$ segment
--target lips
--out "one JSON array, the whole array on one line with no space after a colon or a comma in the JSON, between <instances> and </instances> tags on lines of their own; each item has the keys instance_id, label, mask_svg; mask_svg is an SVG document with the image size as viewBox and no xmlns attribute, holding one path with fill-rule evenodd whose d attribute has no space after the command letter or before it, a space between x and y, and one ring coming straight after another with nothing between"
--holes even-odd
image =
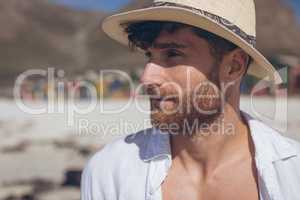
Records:
<instances>
[{"instance_id":1,"label":"lips","mask_svg":"<svg viewBox=\"0 0 300 200\"><path fill-rule=\"evenodd\" d=\"M147 85L149 86L145 87L146 94L148 95L152 103L153 102L157 102L155 103L171 101L175 102L178 101L179 97L179 95L174 93L168 92L167 91L162 89L162 88L151 86ZM171 94L168 94L169 93Z\"/></svg>"},{"instance_id":2,"label":"lips","mask_svg":"<svg viewBox=\"0 0 300 200\"><path fill-rule=\"evenodd\" d=\"M164 96L166 97L160 96L150 96L150 100L157 101L175 101L179 98L177 96L171 95L173 96L169 95L171 96Z\"/></svg>"},{"instance_id":3,"label":"lips","mask_svg":"<svg viewBox=\"0 0 300 200\"><path fill-rule=\"evenodd\" d=\"M178 97L177 97L171 96L173 97L150 97L151 105L152 103L153 108L161 108L163 107L172 105L177 104L178 100Z\"/></svg>"}]
</instances>

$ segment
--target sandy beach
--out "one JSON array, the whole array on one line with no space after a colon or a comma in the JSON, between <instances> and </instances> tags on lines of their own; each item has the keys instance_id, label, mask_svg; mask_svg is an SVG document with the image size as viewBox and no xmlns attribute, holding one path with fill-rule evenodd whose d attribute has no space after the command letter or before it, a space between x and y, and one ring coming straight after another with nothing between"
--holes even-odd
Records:
<instances>
[{"instance_id":1,"label":"sandy beach","mask_svg":"<svg viewBox=\"0 0 300 200\"><path fill-rule=\"evenodd\" d=\"M0 102L0 164L0 200L17 199L37 199L46 200L69 199L80 200L79 189L80 173L84 165L93 153L99 150L107 143L115 139L142 129L150 127L149 115L147 111L149 108L148 101L142 100L138 101L138 105L134 103L128 104L128 101L105 101L97 106L89 112L81 114L74 112L69 112L66 105L64 112L54 112L34 115L25 112L12 100L1 99ZM288 104L280 101L280 106L276 106L276 102L268 98L258 98L250 99L243 96L241 106L242 110L246 111L273 127L280 130L283 135L300 140L300 99L294 98L288 99ZM31 108L44 107L48 105L44 102L40 103L30 103ZM81 102L76 105L81 108L88 107L88 102ZM277 116L274 121L274 116Z\"/></svg>"}]
</instances>

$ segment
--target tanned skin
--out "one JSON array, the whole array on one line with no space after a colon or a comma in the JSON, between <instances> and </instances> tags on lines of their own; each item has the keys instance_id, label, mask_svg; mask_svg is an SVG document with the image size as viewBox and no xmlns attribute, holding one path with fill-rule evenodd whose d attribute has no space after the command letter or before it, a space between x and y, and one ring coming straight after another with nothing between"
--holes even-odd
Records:
<instances>
[{"instance_id":1,"label":"tanned skin","mask_svg":"<svg viewBox=\"0 0 300 200\"><path fill-rule=\"evenodd\" d=\"M179 132L170 135L172 158L172 164L167 176L162 185L162 196L164 200L259 200L257 173L254 158L254 148L248 127L241 115L239 107L240 97L240 83L246 71L249 56L239 48L227 53L218 64L211 53L209 43L192 32L190 28L182 28L173 33L161 32L154 45L146 49L146 56L150 57L140 81L146 85L155 85L162 91L173 93L174 89L169 82L175 83L185 91L188 87L192 90L202 81L209 81L220 88L221 83L225 83L226 90L222 104L221 99L213 100L199 101L199 106L205 110L217 109L222 111L215 115L207 114L202 114L198 116L199 123L208 123L204 128L199 128L191 134L183 134ZM170 110L179 105L172 99L151 99L152 110ZM166 122L175 121L178 115L170 116L161 114L151 116L159 122ZM224 128L231 127L231 129L224 134Z\"/></svg>"}]
</instances>

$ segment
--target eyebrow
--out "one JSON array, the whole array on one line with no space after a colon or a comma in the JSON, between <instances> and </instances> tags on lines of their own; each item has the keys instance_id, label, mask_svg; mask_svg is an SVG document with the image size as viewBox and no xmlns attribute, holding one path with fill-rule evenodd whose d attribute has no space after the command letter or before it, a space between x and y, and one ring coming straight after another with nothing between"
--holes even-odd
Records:
<instances>
[{"instance_id":1,"label":"eyebrow","mask_svg":"<svg viewBox=\"0 0 300 200\"><path fill-rule=\"evenodd\" d=\"M154 43L152 46L153 48L160 49L176 48L186 48L189 46L182 44L180 44L172 42L170 43Z\"/></svg>"}]
</instances>

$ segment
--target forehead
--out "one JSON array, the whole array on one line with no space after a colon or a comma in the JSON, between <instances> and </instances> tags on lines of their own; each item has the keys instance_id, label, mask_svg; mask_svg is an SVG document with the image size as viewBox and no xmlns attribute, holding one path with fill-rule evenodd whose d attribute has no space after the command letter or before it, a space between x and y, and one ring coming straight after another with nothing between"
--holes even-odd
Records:
<instances>
[{"instance_id":1,"label":"forehead","mask_svg":"<svg viewBox=\"0 0 300 200\"><path fill-rule=\"evenodd\" d=\"M185 27L177 30L171 33L170 33L165 30L162 31L156 39L153 44L153 48L160 48L158 49L167 48L191 48L208 47L208 44L205 39L202 38L196 35L190 27Z\"/></svg>"}]
</instances>

